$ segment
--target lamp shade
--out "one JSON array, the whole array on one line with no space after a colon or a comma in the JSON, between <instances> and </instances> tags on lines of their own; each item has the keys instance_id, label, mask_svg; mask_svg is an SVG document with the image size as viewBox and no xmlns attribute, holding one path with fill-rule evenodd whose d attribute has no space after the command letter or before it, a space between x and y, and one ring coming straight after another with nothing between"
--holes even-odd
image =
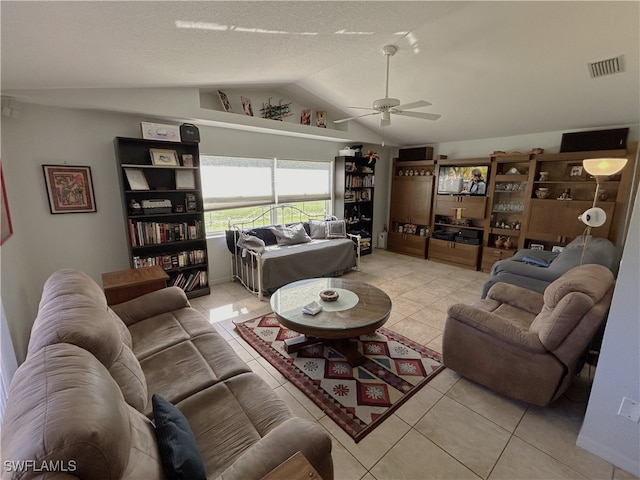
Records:
<instances>
[{"instance_id":1,"label":"lamp shade","mask_svg":"<svg viewBox=\"0 0 640 480\"><path fill-rule=\"evenodd\" d=\"M592 159L583 159L583 168L590 174L594 176L608 176L613 175L619 172L623 169L627 162L627 158L596 158Z\"/></svg>"},{"instance_id":2,"label":"lamp shade","mask_svg":"<svg viewBox=\"0 0 640 480\"><path fill-rule=\"evenodd\" d=\"M607 221L606 212L602 209L598 207L594 207L587 210L581 214L578 218L586 225L590 227L599 227L603 225Z\"/></svg>"}]
</instances>

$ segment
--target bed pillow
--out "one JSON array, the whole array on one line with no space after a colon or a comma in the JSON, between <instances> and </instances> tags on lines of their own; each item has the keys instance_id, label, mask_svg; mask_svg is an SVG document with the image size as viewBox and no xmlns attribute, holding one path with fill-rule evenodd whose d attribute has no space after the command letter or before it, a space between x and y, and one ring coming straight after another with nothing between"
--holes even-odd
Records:
<instances>
[{"instance_id":1,"label":"bed pillow","mask_svg":"<svg viewBox=\"0 0 640 480\"><path fill-rule=\"evenodd\" d=\"M326 221L326 238L346 238L346 224L345 220L337 220L333 221Z\"/></svg>"},{"instance_id":2,"label":"bed pillow","mask_svg":"<svg viewBox=\"0 0 640 480\"><path fill-rule=\"evenodd\" d=\"M313 220L313 219L309 221L310 227L310 237L313 239L326 239L326 222L319 220Z\"/></svg>"},{"instance_id":3,"label":"bed pillow","mask_svg":"<svg viewBox=\"0 0 640 480\"><path fill-rule=\"evenodd\" d=\"M265 250L265 242L261 239L255 236L243 233L241 233L238 239L237 246L242 249L247 249L259 253L263 253Z\"/></svg>"},{"instance_id":4,"label":"bed pillow","mask_svg":"<svg viewBox=\"0 0 640 480\"><path fill-rule=\"evenodd\" d=\"M205 467L201 456L198 450L196 440L188 421L180 410L160 395L153 394L152 399L156 437L166 478L173 479L189 479L193 480L206 479Z\"/></svg>"},{"instance_id":5,"label":"bed pillow","mask_svg":"<svg viewBox=\"0 0 640 480\"><path fill-rule=\"evenodd\" d=\"M302 243L310 242L311 238L307 234L302 223L299 223L291 226L275 226L269 227L275 236L279 246L294 245Z\"/></svg>"}]
</instances>

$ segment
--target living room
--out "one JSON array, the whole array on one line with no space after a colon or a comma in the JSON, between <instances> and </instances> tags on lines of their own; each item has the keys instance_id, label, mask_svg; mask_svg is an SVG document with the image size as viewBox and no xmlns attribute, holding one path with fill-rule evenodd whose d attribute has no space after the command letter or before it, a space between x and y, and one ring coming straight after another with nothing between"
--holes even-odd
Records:
<instances>
[{"instance_id":1,"label":"living room","mask_svg":"<svg viewBox=\"0 0 640 480\"><path fill-rule=\"evenodd\" d=\"M8 204L14 233L2 246L2 300L18 361L24 360L32 319L36 316L42 284L52 272L64 267L80 268L99 281L101 273L129 268L129 263L113 142L114 137L140 137L140 123L150 121L178 124L188 120L198 125L201 137L200 150L202 154L238 156L277 156L285 158L331 159L346 145L361 143L380 154L376 174L382 180L375 185L374 232L382 231L388 219L391 161L396 155L400 146L428 144L433 146L437 155L446 155L450 158L485 157L495 150L527 151L536 146L550 152L558 150L563 132L621 127L629 127L629 141L640 141L640 126L637 121L615 121L607 111L583 124L565 122L554 128L510 134L497 134L487 137L462 137L447 141L432 141L428 123L423 125L427 137L413 143L386 142L378 128L360 125L333 132L302 133L298 124L270 127L263 118L248 119L222 111L221 105L216 111L203 113L200 103L200 89L195 87L116 88L106 84L103 89L31 90L23 93L15 86L6 90L3 80L3 96L8 95L15 99L9 108L17 113L2 118L2 157ZM86 165L91 166L98 212L91 214L51 215L42 175L42 164ZM213 287L230 279L229 256L222 238L208 239L210 282ZM259 89L242 85L236 86L222 84L218 87L233 93L236 103L241 94L253 97L256 106L270 97L287 97L277 88ZM536 115L557 115L552 107L541 107ZM336 107L330 107L330 121L342 114ZM6 41L4 24L7 18L3 10L3 46ZM3 50L3 78L8 69ZM383 82L377 76L374 82L379 91ZM384 61L376 51L371 61ZM408 101L414 99L410 92L401 97ZM320 108L324 105L313 98L314 105ZM300 107L303 103L298 99L294 105ZM435 100L438 95L429 95L428 99Z\"/></svg>"}]
</instances>

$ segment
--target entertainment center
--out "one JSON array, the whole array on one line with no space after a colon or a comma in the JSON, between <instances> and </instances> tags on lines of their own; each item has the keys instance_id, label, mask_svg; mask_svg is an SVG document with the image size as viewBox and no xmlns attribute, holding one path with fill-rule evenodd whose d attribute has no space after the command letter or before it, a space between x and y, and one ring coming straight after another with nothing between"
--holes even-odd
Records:
<instances>
[{"instance_id":1,"label":"entertainment center","mask_svg":"<svg viewBox=\"0 0 640 480\"><path fill-rule=\"evenodd\" d=\"M412 159L403 159L403 148L393 163L388 246L389 250L466 268L488 272L496 261L511 257L518 249L534 247L543 250L559 250L585 231L585 225L577 218L593 204L597 181L582 168L582 160L601 157L627 158L627 165L620 173L602 182L596 203L607 215L607 222L593 231L594 236L607 238L615 244L622 241L625 231L625 215L634 187L632 182L638 143L630 142L625 149L567 152L545 154L541 149L512 153L496 152L485 158L450 159L444 156L432 160L432 150L424 148L420 159L414 157L416 148L411 149Z\"/></svg>"}]
</instances>

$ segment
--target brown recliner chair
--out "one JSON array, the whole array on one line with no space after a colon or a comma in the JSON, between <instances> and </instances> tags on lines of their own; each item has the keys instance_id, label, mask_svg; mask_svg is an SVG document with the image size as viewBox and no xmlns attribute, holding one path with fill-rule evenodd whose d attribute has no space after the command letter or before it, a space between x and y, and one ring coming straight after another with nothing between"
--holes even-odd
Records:
<instances>
[{"instance_id":1,"label":"brown recliner chair","mask_svg":"<svg viewBox=\"0 0 640 480\"><path fill-rule=\"evenodd\" d=\"M558 398L568 387L572 378L583 363L586 350L590 342L606 319L612 298L615 282L612 271L600 265L590 264L575 267L550 284L542 294L520 287L504 283L496 283L489 291L486 298L476 301L473 305L455 304L449 307L443 335L443 361L448 368L473 381L512 398L543 406Z\"/></svg>"}]
</instances>

